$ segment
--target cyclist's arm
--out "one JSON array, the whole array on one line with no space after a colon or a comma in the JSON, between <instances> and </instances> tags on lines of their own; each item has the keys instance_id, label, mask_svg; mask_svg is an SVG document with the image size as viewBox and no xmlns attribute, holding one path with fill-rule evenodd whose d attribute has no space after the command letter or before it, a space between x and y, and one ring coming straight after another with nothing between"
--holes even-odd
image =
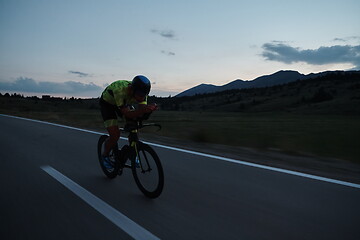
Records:
<instances>
[{"instance_id":1,"label":"cyclist's arm","mask_svg":"<svg viewBox=\"0 0 360 240\"><path fill-rule=\"evenodd\" d=\"M138 104L138 109L134 110L130 110L130 108L126 107L121 107L120 110L123 116L125 116L125 118L134 119L141 117L145 114L148 113L150 113L158 108L157 107L156 105Z\"/></svg>"}]
</instances>

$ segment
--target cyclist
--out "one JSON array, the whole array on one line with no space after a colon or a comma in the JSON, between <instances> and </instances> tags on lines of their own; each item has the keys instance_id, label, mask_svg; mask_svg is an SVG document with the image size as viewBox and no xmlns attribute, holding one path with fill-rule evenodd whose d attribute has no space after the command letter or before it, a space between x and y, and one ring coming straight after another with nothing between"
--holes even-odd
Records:
<instances>
[{"instance_id":1,"label":"cyclist","mask_svg":"<svg viewBox=\"0 0 360 240\"><path fill-rule=\"evenodd\" d=\"M109 158L109 154L112 148L117 142L120 136L120 131L118 125L118 117L125 117L125 119L135 119L141 117L145 114L158 110L156 104L147 105L147 96L150 92L151 84L148 78L139 74L131 81L123 80L119 80L112 83L104 90L99 101L101 109L101 113L104 121L104 124L109 134L109 137L106 142L102 155L104 162L104 166L107 168L113 168ZM132 104L138 104L138 108L135 110L131 109Z\"/></svg>"}]
</instances>

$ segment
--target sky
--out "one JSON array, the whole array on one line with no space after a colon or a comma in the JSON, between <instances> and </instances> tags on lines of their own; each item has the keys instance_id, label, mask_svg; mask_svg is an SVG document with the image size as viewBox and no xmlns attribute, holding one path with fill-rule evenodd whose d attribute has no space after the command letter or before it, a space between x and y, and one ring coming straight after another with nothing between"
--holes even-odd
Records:
<instances>
[{"instance_id":1,"label":"sky","mask_svg":"<svg viewBox=\"0 0 360 240\"><path fill-rule=\"evenodd\" d=\"M50 94L54 96L98 97L104 88L113 81L121 79L130 80L138 74L147 76L152 81L152 89L150 95L163 96L172 96L202 83L223 85L237 79L250 80L282 70L294 70L304 74L315 73L330 70L360 70L360 1L352 0L180 0L0 0L0 93L13 92L31 95Z\"/></svg>"}]
</instances>

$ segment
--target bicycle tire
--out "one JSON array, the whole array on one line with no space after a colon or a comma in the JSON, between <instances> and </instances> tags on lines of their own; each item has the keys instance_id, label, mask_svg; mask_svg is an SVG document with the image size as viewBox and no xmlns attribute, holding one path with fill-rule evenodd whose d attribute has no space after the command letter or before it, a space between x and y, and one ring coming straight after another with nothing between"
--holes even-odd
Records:
<instances>
[{"instance_id":1,"label":"bicycle tire","mask_svg":"<svg viewBox=\"0 0 360 240\"><path fill-rule=\"evenodd\" d=\"M137 167L135 153L131 158L131 165L133 176L137 186L143 194L147 197L152 199L159 197L163 190L164 184L164 175L162 166L159 158L155 151L148 145L138 141L137 148L139 155L140 167ZM154 170L155 166L157 171L156 171L155 175L157 175L157 180L155 180L155 187L148 187L146 181L143 181L143 175L139 174L145 174L147 171L141 172L140 170L144 171L145 167L147 169L149 173ZM153 169L151 169L149 163L152 160L151 166L152 164Z\"/></svg>"},{"instance_id":2,"label":"bicycle tire","mask_svg":"<svg viewBox=\"0 0 360 240\"><path fill-rule=\"evenodd\" d=\"M102 155L102 151L103 145L106 140L109 137L106 135L101 135L98 141L98 159L102 170L106 176L110 179L111 179L115 178L118 174L119 168L120 168L120 164L118 155L119 155L118 145L116 144L111 151L109 155L110 157L114 159L113 165L114 165L113 169L107 169L104 165Z\"/></svg>"}]
</instances>

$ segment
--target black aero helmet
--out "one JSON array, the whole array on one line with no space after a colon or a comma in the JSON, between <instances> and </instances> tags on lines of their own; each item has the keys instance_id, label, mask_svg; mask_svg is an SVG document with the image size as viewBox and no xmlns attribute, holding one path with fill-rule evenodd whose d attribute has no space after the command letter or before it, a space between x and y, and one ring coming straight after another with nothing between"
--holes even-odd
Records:
<instances>
[{"instance_id":1,"label":"black aero helmet","mask_svg":"<svg viewBox=\"0 0 360 240\"><path fill-rule=\"evenodd\" d=\"M135 94L140 96L144 96L149 94L151 86L151 84L148 78L144 76L140 75L137 76L136 75L132 81L132 86L134 93Z\"/></svg>"}]
</instances>

